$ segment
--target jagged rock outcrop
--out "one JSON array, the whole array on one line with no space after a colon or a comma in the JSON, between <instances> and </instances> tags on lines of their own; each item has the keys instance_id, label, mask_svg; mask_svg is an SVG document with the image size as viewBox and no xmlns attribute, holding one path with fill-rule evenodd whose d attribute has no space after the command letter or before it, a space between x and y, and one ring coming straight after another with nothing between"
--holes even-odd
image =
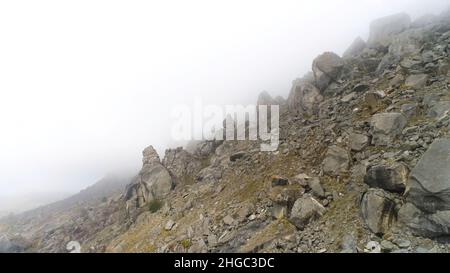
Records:
<instances>
[{"instance_id":1,"label":"jagged rock outcrop","mask_svg":"<svg viewBox=\"0 0 450 273\"><path fill-rule=\"evenodd\" d=\"M395 35L400 33L404 31L410 27L411 22L410 15L403 13L388 16L378 19L374 21L370 24L370 32L368 42L369 47L388 46Z\"/></svg>"},{"instance_id":2,"label":"jagged rock outcrop","mask_svg":"<svg viewBox=\"0 0 450 273\"><path fill-rule=\"evenodd\" d=\"M365 49L367 45L365 41L360 37L357 37L349 47L343 54L343 58L346 59L351 57L355 57L359 54Z\"/></svg>"},{"instance_id":3,"label":"jagged rock outcrop","mask_svg":"<svg viewBox=\"0 0 450 273\"><path fill-rule=\"evenodd\" d=\"M202 160L192 155L181 147L174 149L167 149L163 160L162 165L167 168L173 179L176 186L181 186L193 183L195 175L202 169Z\"/></svg>"},{"instance_id":4,"label":"jagged rock outcrop","mask_svg":"<svg viewBox=\"0 0 450 273\"><path fill-rule=\"evenodd\" d=\"M152 200L165 198L174 187L174 182L168 170L161 164L159 156L156 151L152 146L150 146L143 150L143 166L139 173L131 184L127 186L125 197L129 209L138 208L142 207Z\"/></svg>"}]
</instances>

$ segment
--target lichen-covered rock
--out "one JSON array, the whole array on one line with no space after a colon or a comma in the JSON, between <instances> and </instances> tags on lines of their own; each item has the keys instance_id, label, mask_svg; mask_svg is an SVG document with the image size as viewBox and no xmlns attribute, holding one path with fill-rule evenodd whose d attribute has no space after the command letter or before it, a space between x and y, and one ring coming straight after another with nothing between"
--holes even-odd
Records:
<instances>
[{"instance_id":1,"label":"lichen-covered rock","mask_svg":"<svg viewBox=\"0 0 450 273\"><path fill-rule=\"evenodd\" d=\"M305 196L300 198L295 202L291 212L291 215L289 219L298 229L304 229L310 222L315 220L321 217L325 213L326 209L315 199L309 196Z\"/></svg>"},{"instance_id":2,"label":"lichen-covered rock","mask_svg":"<svg viewBox=\"0 0 450 273\"><path fill-rule=\"evenodd\" d=\"M361 215L368 228L375 234L383 234L396 222L397 216L396 209L396 204L394 200L386 193L380 189L370 189L365 193L364 193L361 199L360 205L360 209Z\"/></svg>"},{"instance_id":3,"label":"lichen-covered rock","mask_svg":"<svg viewBox=\"0 0 450 273\"><path fill-rule=\"evenodd\" d=\"M336 81L340 74L344 65L343 59L336 54L332 52L325 52L317 57L313 62L312 69L314 74L315 82L316 87L323 91L328 87L331 82Z\"/></svg>"},{"instance_id":4,"label":"lichen-covered rock","mask_svg":"<svg viewBox=\"0 0 450 273\"><path fill-rule=\"evenodd\" d=\"M364 178L364 182L370 186L383 189L392 192L403 193L405 190L409 172L408 167L401 163L395 163L391 165L382 164L371 166L368 169L366 175Z\"/></svg>"},{"instance_id":5,"label":"lichen-covered rock","mask_svg":"<svg viewBox=\"0 0 450 273\"><path fill-rule=\"evenodd\" d=\"M331 175L338 175L343 172L347 171L349 167L350 160L348 152L344 149L338 146L330 146L326 154L326 156L322 164L323 169L324 173Z\"/></svg>"},{"instance_id":6,"label":"lichen-covered rock","mask_svg":"<svg viewBox=\"0 0 450 273\"><path fill-rule=\"evenodd\" d=\"M407 119L403 114L399 113L380 113L382 114L377 114L372 117L371 126L372 124L372 144L377 145L383 146L390 145L395 138L401 134L407 123Z\"/></svg>"}]
</instances>

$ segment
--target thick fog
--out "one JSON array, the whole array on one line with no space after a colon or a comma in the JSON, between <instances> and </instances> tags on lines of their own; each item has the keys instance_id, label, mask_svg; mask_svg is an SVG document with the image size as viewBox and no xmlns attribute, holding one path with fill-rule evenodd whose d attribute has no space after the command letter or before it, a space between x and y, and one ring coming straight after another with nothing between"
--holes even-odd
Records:
<instances>
[{"instance_id":1,"label":"thick fog","mask_svg":"<svg viewBox=\"0 0 450 273\"><path fill-rule=\"evenodd\" d=\"M196 96L206 104L242 104L255 103L258 94L265 90L274 95L287 96L293 79L301 76L310 69L313 58L324 51L332 51L341 54L358 35L367 39L370 22L375 18L405 11L415 18L426 13L440 13L448 4L448 0L379 0L249 1L174 0L158 1L17 1L0 2L0 211L23 207L34 197L46 196L45 201L79 191L110 172L137 171L141 164L141 151L150 144L154 145L162 156L166 147L173 145L170 132L172 121L171 108L180 103L192 105Z\"/></svg>"}]
</instances>

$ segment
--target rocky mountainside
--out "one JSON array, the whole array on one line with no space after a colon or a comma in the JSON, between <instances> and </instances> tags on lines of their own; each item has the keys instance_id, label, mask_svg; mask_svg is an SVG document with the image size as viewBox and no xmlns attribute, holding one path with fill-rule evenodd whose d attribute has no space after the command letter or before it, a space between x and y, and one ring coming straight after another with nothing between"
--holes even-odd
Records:
<instances>
[{"instance_id":1,"label":"rocky mountainside","mask_svg":"<svg viewBox=\"0 0 450 273\"><path fill-rule=\"evenodd\" d=\"M450 139L449 135L450 113L450 10L439 16L426 16L413 21L405 14L397 14L376 20L371 24L368 42L358 37L342 57L327 51L313 61L312 72L294 81L287 99L273 97L263 92L258 99L258 104L280 104L280 146L277 152L261 152L257 141L206 141L193 144L186 148L167 149L162 160L151 145L143 151L143 167L120 194L92 205L66 209L41 221L31 215L26 222L14 218L2 223L0 231L4 233L0 243L8 241L11 251L65 252L68 241L79 241L83 252L418 252L449 252L447 241L450 231Z\"/></svg>"}]
</instances>

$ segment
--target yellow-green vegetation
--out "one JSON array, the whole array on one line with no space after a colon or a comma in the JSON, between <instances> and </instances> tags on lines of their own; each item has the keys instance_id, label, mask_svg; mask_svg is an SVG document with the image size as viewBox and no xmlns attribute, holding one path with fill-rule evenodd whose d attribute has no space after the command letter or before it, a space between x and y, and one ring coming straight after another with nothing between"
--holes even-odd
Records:
<instances>
[{"instance_id":1,"label":"yellow-green vegetation","mask_svg":"<svg viewBox=\"0 0 450 273\"><path fill-rule=\"evenodd\" d=\"M181 245L184 249L186 252L191 246L191 241L188 239L183 239L185 240L181 240L180 243Z\"/></svg>"},{"instance_id":2,"label":"yellow-green vegetation","mask_svg":"<svg viewBox=\"0 0 450 273\"><path fill-rule=\"evenodd\" d=\"M151 213L155 213L156 212L163 206L163 202L159 200L155 199L151 201L150 201L148 205L148 209Z\"/></svg>"}]
</instances>

